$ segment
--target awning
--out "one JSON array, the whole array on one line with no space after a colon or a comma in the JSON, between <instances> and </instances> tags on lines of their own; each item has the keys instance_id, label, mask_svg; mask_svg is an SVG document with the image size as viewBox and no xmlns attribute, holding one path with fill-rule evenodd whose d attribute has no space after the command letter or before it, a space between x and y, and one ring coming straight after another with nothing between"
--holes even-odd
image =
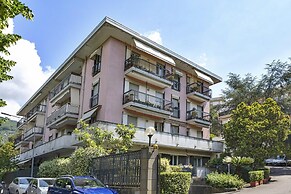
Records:
<instances>
[{"instance_id":1,"label":"awning","mask_svg":"<svg viewBox=\"0 0 291 194\"><path fill-rule=\"evenodd\" d=\"M196 70L195 71L196 75L197 73L198 78L199 78L211 84L215 84L214 83L211 77L209 77L209 76L202 73Z\"/></svg>"},{"instance_id":2,"label":"awning","mask_svg":"<svg viewBox=\"0 0 291 194\"><path fill-rule=\"evenodd\" d=\"M136 46L136 48L140 50L156 57L170 64L175 66L175 64L174 60L170 57L150 47L134 39L134 42Z\"/></svg>"},{"instance_id":3,"label":"awning","mask_svg":"<svg viewBox=\"0 0 291 194\"><path fill-rule=\"evenodd\" d=\"M101 106L97 106L96 108L90 110L85 113L84 113L82 117L79 121L81 120L84 121L90 118L91 118L91 117L100 107Z\"/></svg>"}]
</instances>

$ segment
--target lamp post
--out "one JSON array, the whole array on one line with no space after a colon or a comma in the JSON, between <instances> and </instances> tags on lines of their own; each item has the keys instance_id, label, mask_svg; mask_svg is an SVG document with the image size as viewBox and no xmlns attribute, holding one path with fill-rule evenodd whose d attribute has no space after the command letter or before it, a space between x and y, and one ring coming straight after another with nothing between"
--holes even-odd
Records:
<instances>
[{"instance_id":1,"label":"lamp post","mask_svg":"<svg viewBox=\"0 0 291 194\"><path fill-rule=\"evenodd\" d=\"M228 156L226 156L223 160L223 162L227 164L228 170L228 174L230 174L230 164L232 160L232 158Z\"/></svg>"},{"instance_id":2,"label":"lamp post","mask_svg":"<svg viewBox=\"0 0 291 194\"><path fill-rule=\"evenodd\" d=\"M152 137L155 133L156 132L154 127L150 127L146 128L145 134L146 132L146 134L149 138L149 148L151 145L151 139Z\"/></svg>"}]
</instances>

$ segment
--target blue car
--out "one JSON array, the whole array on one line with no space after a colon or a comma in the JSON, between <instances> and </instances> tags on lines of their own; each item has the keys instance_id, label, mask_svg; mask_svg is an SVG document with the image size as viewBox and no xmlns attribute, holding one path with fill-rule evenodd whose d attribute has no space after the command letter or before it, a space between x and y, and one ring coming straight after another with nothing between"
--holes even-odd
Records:
<instances>
[{"instance_id":1,"label":"blue car","mask_svg":"<svg viewBox=\"0 0 291 194\"><path fill-rule=\"evenodd\" d=\"M57 178L54 185L48 189L48 194L119 194L114 190L107 187L97 179L93 177L89 176L73 176L67 175L69 176L64 176Z\"/></svg>"}]
</instances>

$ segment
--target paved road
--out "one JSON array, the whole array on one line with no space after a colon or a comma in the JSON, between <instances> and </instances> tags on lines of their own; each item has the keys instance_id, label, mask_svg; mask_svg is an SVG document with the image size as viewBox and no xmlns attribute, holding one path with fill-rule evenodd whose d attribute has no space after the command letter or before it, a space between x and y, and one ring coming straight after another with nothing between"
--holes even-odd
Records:
<instances>
[{"instance_id":1,"label":"paved road","mask_svg":"<svg viewBox=\"0 0 291 194\"><path fill-rule=\"evenodd\" d=\"M254 187L243 188L241 191L237 192L230 192L224 194L233 194L231 193L238 194L291 194L291 167L271 167L271 176L272 178L270 183Z\"/></svg>"}]
</instances>

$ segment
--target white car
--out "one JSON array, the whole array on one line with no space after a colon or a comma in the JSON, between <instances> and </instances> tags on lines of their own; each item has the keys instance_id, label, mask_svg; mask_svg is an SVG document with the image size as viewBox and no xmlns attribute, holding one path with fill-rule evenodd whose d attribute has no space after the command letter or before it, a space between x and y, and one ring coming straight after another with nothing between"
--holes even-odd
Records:
<instances>
[{"instance_id":1,"label":"white car","mask_svg":"<svg viewBox=\"0 0 291 194\"><path fill-rule=\"evenodd\" d=\"M25 193L28 194L47 194L48 188L48 187L53 185L55 181L55 179L53 178L33 178L30 182L30 183Z\"/></svg>"},{"instance_id":2,"label":"white car","mask_svg":"<svg viewBox=\"0 0 291 194\"><path fill-rule=\"evenodd\" d=\"M9 194L21 194L25 193L26 189L28 188L29 184L32 179L32 177L18 177L14 179L10 184L8 188Z\"/></svg>"},{"instance_id":3,"label":"white car","mask_svg":"<svg viewBox=\"0 0 291 194\"><path fill-rule=\"evenodd\" d=\"M266 165L277 165L281 166L282 165L286 165L287 163L286 157L284 156L279 156L279 155L275 158L270 158L265 160Z\"/></svg>"}]
</instances>

